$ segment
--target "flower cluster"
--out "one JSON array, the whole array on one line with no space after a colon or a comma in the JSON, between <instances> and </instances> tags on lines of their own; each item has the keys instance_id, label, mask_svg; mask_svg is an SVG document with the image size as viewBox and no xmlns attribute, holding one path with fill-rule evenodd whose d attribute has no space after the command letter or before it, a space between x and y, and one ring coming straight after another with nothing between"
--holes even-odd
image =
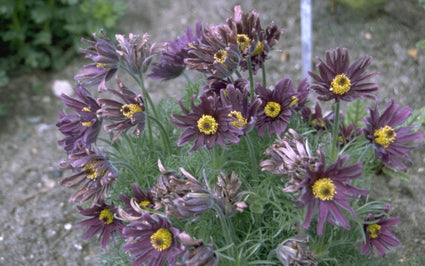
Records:
<instances>
[{"instance_id":1,"label":"flower cluster","mask_svg":"<svg viewBox=\"0 0 425 266\"><path fill-rule=\"evenodd\" d=\"M367 71L373 59L366 55L350 63L348 49L340 48L327 51L324 60L318 58L317 73L310 71L311 83L306 77L297 84L288 76L267 87L264 75L261 83L254 84L254 75L265 71L266 60L284 32L274 22L263 28L257 11L244 12L240 6L235 6L232 15L222 24L204 26L198 21L194 32L188 26L185 34L171 41L149 43L149 35L116 35L113 41L101 31L99 36L93 35L94 40L82 40L90 46L81 50L91 62L76 77L75 96L61 95L63 102L73 113L60 112L57 127L66 138L59 141L68 157L60 163L62 170L72 170L72 175L58 182L66 187L78 189L69 201L78 201L80 214L92 217L77 225L88 227L84 240L98 235L104 249L112 238L123 248L135 265L216 265L220 262L237 265L253 260L267 264L282 263L286 265L316 265L324 255L316 254L332 246L321 247L339 239L336 232L349 232L364 241L357 246L361 253L372 255L375 247L383 257L387 248L396 246L400 243L390 231L400 219L388 217L389 206L370 200L368 196L372 178L380 171L405 172L411 159L409 153L424 136L417 130L418 126L407 119L413 114L409 107L402 108L391 99L381 114L376 90L380 87L370 79L377 73ZM187 70L195 70L201 73L205 83L197 91L180 99L173 110L168 113L161 103L154 103L144 85L144 78L167 80L176 78ZM358 106L355 113L362 114L368 100L371 108L362 116L351 117L340 112L340 104L348 104L347 111ZM127 74L139 85L140 93L126 86L118 76L119 70ZM96 143L102 127L110 136L110 141L103 139L104 145ZM96 98L87 88L93 86L98 87ZM332 111L323 110L323 103L332 104ZM351 229L359 226L358 216L364 220L361 230ZM118 89L113 89L113 76ZM179 170L168 170L165 165ZM91 206L82 207L90 200Z\"/></svg>"}]
</instances>

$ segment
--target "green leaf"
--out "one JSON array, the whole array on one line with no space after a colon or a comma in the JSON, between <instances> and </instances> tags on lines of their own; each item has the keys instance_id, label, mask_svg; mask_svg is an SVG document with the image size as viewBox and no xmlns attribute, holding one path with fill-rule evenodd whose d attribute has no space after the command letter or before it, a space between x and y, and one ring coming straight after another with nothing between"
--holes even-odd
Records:
<instances>
[{"instance_id":1,"label":"green leaf","mask_svg":"<svg viewBox=\"0 0 425 266\"><path fill-rule=\"evenodd\" d=\"M41 6L33 9L30 13L32 18L36 24L39 24L43 22L47 21L52 18L52 8L46 5L45 6Z\"/></svg>"},{"instance_id":2,"label":"green leaf","mask_svg":"<svg viewBox=\"0 0 425 266\"><path fill-rule=\"evenodd\" d=\"M355 127L360 127L363 125L362 118L366 116L367 115L366 106L366 102L363 100L359 100L359 99L350 103L347 108L347 112L345 121L346 125L354 124L357 126Z\"/></svg>"},{"instance_id":3,"label":"green leaf","mask_svg":"<svg viewBox=\"0 0 425 266\"><path fill-rule=\"evenodd\" d=\"M425 51L425 39L421 39L423 40L418 41L416 44L417 47Z\"/></svg>"},{"instance_id":4,"label":"green leaf","mask_svg":"<svg viewBox=\"0 0 425 266\"><path fill-rule=\"evenodd\" d=\"M413 110L411 115L410 115L406 121L402 126L424 126L425 124L425 106L423 106L423 107L419 109Z\"/></svg>"},{"instance_id":5,"label":"green leaf","mask_svg":"<svg viewBox=\"0 0 425 266\"><path fill-rule=\"evenodd\" d=\"M411 179L410 175L406 172L400 171L395 171L391 169L384 166L382 169L383 173L388 176L392 178L396 178L401 180L405 180L409 181Z\"/></svg>"},{"instance_id":6,"label":"green leaf","mask_svg":"<svg viewBox=\"0 0 425 266\"><path fill-rule=\"evenodd\" d=\"M34 42L33 40L34 45L50 45L51 43L52 36L50 31L42 31L35 35Z\"/></svg>"}]
</instances>

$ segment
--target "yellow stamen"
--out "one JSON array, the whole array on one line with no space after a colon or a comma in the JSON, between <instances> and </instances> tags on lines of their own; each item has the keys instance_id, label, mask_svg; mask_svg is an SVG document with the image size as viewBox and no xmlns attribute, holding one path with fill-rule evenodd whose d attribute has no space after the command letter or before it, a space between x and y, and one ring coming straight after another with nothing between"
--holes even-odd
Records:
<instances>
[{"instance_id":1,"label":"yellow stamen","mask_svg":"<svg viewBox=\"0 0 425 266\"><path fill-rule=\"evenodd\" d=\"M231 111L228 115L237 119L237 121L233 121L230 123L236 127L242 127L246 125L247 125L247 120L242 116L241 112L237 111Z\"/></svg>"},{"instance_id":2,"label":"yellow stamen","mask_svg":"<svg viewBox=\"0 0 425 266\"><path fill-rule=\"evenodd\" d=\"M145 208L150 204L152 203L148 200L144 200L140 202L139 205L140 207Z\"/></svg>"},{"instance_id":3,"label":"yellow stamen","mask_svg":"<svg viewBox=\"0 0 425 266\"><path fill-rule=\"evenodd\" d=\"M92 124L92 122L88 121L90 122L82 122L81 124L86 127L90 127Z\"/></svg>"},{"instance_id":4,"label":"yellow stamen","mask_svg":"<svg viewBox=\"0 0 425 266\"><path fill-rule=\"evenodd\" d=\"M331 86L330 91L338 95L343 95L348 92L351 88L351 83L349 78L344 74L339 74L341 75L337 75L331 83Z\"/></svg>"},{"instance_id":5,"label":"yellow stamen","mask_svg":"<svg viewBox=\"0 0 425 266\"><path fill-rule=\"evenodd\" d=\"M92 112L91 111L88 107L84 107L83 109L82 107L82 111L88 112Z\"/></svg>"},{"instance_id":6,"label":"yellow stamen","mask_svg":"<svg viewBox=\"0 0 425 266\"><path fill-rule=\"evenodd\" d=\"M366 229L369 235L369 237L373 239L378 237L381 227L380 225L376 224L371 224L367 226Z\"/></svg>"},{"instance_id":7,"label":"yellow stamen","mask_svg":"<svg viewBox=\"0 0 425 266\"><path fill-rule=\"evenodd\" d=\"M124 104L120 110L124 116L128 117L126 118L131 118L133 114L144 111L143 110L142 107L136 104Z\"/></svg>"},{"instance_id":8,"label":"yellow stamen","mask_svg":"<svg viewBox=\"0 0 425 266\"><path fill-rule=\"evenodd\" d=\"M241 51L243 52L247 49L250 44L250 40L248 36L245 34L238 34L237 37L237 43Z\"/></svg>"},{"instance_id":9,"label":"yellow stamen","mask_svg":"<svg viewBox=\"0 0 425 266\"><path fill-rule=\"evenodd\" d=\"M387 125L386 126L378 129L374 131L375 141L378 144L386 148L395 140L397 134L395 132L393 128Z\"/></svg>"},{"instance_id":10,"label":"yellow stamen","mask_svg":"<svg viewBox=\"0 0 425 266\"><path fill-rule=\"evenodd\" d=\"M107 67L107 64L103 63L97 63L96 66L98 68L102 68L106 70L110 70L111 69Z\"/></svg>"},{"instance_id":11,"label":"yellow stamen","mask_svg":"<svg viewBox=\"0 0 425 266\"><path fill-rule=\"evenodd\" d=\"M214 117L210 115L202 115L202 116L197 122L197 124L199 131L207 135L215 134L217 131L219 126Z\"/></svg>"},{"instance_id":12,"label":"yellow stamen","mask_svg":"<svg viewBox=\"0 0 425 266\"><path fill-rule=\"evenodd\" d=\"M99 177L103 177L106 172L106 170L101 172L100 173L96 167L94 167L94 166L96 162L93 162L86 164L83 169L85 172L86 170L86 177L90 179L95 180Z\"/></svg>"},{"instance_id":13,"label":"yellow stamen","mask_svg":"<svg viewBox=\"0 0 425 266\"><path fill-rule=\"evenodd\" d=\"M265 111L266 116L273 118L277 117L280 114L281 108L280 104L275 102L269 101L264 108L264 113Z\"/></svg>"},{"instance_id":14,"label":"yellow stamen","mask_svg":"<svg viewBox=\"0 0 425 266\"><path fill-rule=\"evenodd\" d=\"M290 104L290 107L292 107L297 104L299 100L296 96L293 96L291 97L292 101Z\"/></svg>"},{"instance_id":15,"label":"yellow stamen","mask_svg":"<svg viewBox=\"0 0 425 266\"><path fill-rule=\"evenodd\" d=\"M335 190L335 186L333 182L330 178L323 178L316 180L312 187L312 190L315 197L320 199L321 200L332 200L334 196L337 192Z\"/></svg>"},{"instance_id":16,"label":"yellow stamen","mask_svg":"<svg viewBox=\"0 0 425 266\"><path fill-rule=\"evenodd\" d=\"M224 63L227 58L227 51L226 51L222 49L221 49L214 54L214 59L218 62L224 65Z\"/></svg>"},{"instance_id":17,"label":"yellow stamen","mask_svg":"<svg viewBox=\"0 0 425 266\"><path fill-rule=\"evenodd\" d=\"M256 56L262 53L263 53L264 49L264 44L260 41L258 42L257 43L256 48L254 50L252 54L252 56Z\"/></svg>"},{"instance_id":18,"label":"yellow stamen","mask_svg":"<svg viewBox=\"0 0 425 266\"><path fill-rule=\"evenodd\" d=\"M159 251L163 251L169 248L171 248L170 247L172 243L172 236L171 232L167 229L163 228L160 228L150 237L152 246L157 250Z\"/></svg>"},{"instance_id":19,"label":"yellow stamen","mask_svg":"<svg viewBox=\"0 0 425 266\"><path fill-rule=\"evenodd\" d=\"M114 214L107 208L105 209L104 209L100 212L99 219L100 220L104 221L105 224L108 225L112 223L114 218Z\"/></svg>"}]
</instances>

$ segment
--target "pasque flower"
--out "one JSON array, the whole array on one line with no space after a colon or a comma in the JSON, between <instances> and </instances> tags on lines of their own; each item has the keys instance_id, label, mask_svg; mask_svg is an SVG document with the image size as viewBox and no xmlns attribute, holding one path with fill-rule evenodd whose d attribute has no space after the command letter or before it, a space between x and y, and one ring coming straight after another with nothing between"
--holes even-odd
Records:
<instances>
[{"instance_id":1,"label":"pasque flower","mask_svg":"<svg viewBox=\"0 0 425 266\"><path fill-rule=\"evenodd\" d=\"M179 230L171 226L167 218L156 214L152 215L147 212L141 214L140 221L133 222L127 225L123 230L123 235L126 240L126 243L123 247L124 250L130 253L130 257L134 260L131 266L141 265L145 263L150 266L163 265L167 261L169 265L175 265L177 261L178 256L182 251L178 241Z\"/></svg>"},{"instance_id":2,"label":"pasque flower","mask_svg":"<svg viewBox=\"0 0 425 266\"><path fill-rule=\"evenodd\" d=\"M128 131L131 127L135 127L136 136L139 137L145 126L145 119L146 119L144 102L141 94L137 94L132 90L128 88L121 82L117 75L116 82L120 89L119 92L110 88L108 91L122 99L124 103L111 99L101 98L97 100L101 107L97 112L98 116L113 121L119 121L116 123L103 126L107 132L116 132L112 140L114 141L124 132Z\"/></svg>"},{"instance_id":3,"label":"pasque flower","mask_svg":"<svg viewBox=\"0 0 425 266\"><path fill-rule=\"evenodd\" d=\"M167 46L167 50L164 50L160 56L158 56L158 62L152 63L152 70L148 77L155 79L169 80L175 78L182 74L185 69L186 65L184 61L185 58L189 57L188 51L191 45L202 40L203 31L202 27L202 23L203 22L199 21L196 23L195 34L194 36L192 30L188 25L185 35L179 37L174 41L166 41L165 43Z\"/></svg>"},{"instance_id":4,"label":"pasque flower","mask_svg":"<svg viewBox=\"0 0 425 266\"><path fill-rule=\"evenodd\" d=\"M331 123L334 117L334 112L332 111L328 112L324 114L320 105L317 101L314 108L314 114L313 112L308 106L304 106L301 110L301 114L304 120L305 121L312 127L319 131L322 131L330 128Z\"/></svg>"},{"instance_id":5,"label":"pasque flower","mask_svg":"<svg viewBox=\"0 0 425 266\"><path fill-rule=\"evenodd\" d=\"M272 89L268 89L258 82L255 88L255 92L261 101L261 104L258 111L256 128L258 129L258 135L262 136L267 129L269 137L274 132L277 136L284 131L289 122L289 118L291 115L291 110L290 106L294 92L292 80L288 78L284 78L277 83Z\"/></svg>"},{"instance_id":6,"label":"pasque flower","mask_svg":"<svg viewBox=\"0 0 425 266\"><path fill-rule=\"evenodd\" d=\"M318 95L319 93L318 99L324 101L334 100L339 101L353 101L353 100L366 97L375 99L377 97L372 93L380 88L376 83L370 82L366 82L366 80L377 73L375 72L367 73L367 69L373 59L369 56L364 56L358 59L351 64L348 51L346 48L338 48L326 51L326 62L319 58L317 58L319 62L317 66L319 74L308 72L313 79L311 87Z\"/></svg>"},{"instance_id":7,"label":"pasque flower","mask_svg":"<svg viewBox=\"0 0 425 266\"><path fill-rule=\"evenodd\" d=\"M74 79L80 84L84 86L89 86L98 85L98 90L107 90L106 83L115 74L118 69L119 63L119 56L117 52L117 48L115 44L108 38L104 35L103 31L100 31L100 38L93 34L94 41L82 39L82 41L90 45L85 49L81 49L81 52L86 53L85 57L90 59L94 62L84 66L83 67L83 71L75 76Z\"/></svg>"},{"instance_id":8,"label":"pasque flower","mask_svg":"<svg viewBox=\"0 0 425 266\"><path fill-rule=\"evenodd\" d=\"M383 209L384 213L378 214L371 213L364 218L364 222L363 229L366 237L365 242L362 242L361 249L361 254L369 254L372 258L375 248L382 257L385 257L386 249L397 246L400 244L399 240L389 231L394 229L396 224L400 221L400 217L389 218L388 214L391 207L389 204L385 204Z\"/></svg>"},{"instance_id":9,"label":"pasque flower","mask_svg":"<svg viewBox=\"0 0 425 266\"><path fill-rule=\"evenodd\" d=\"M117 170L103 153L85 150L87 151L80 151L69 155L69 160L60 162L61 169L65 170L69 169L73 171L73 175L65 178L59 181L59 184L63 185L66 187L71 188L80 186L79 190L70 198L70 202L77 200L81 203L90 199L93 197L92 206L98 202L103 194L103 198L107 198L107 193L111 185L119 175Z\"/></svg>"},{"instance_id":10,"label":"pasque flower","mask_svg":"<svg viewBox=\"0 0 425 266\"><path fill-rule=\"evenodd\" d=\"M336 162L328 166L326 164L325 157L323 152L320 148L317 152L319 157L319 161L315 165L313 169L309 167L305 167L307 174L297 188L302 190L300 198L296 201L300 204L296 207L301 208L307 207L306 215L302 227L308 229L317 205L317 217L318 215L317 233L322 236L324 223L327 221L335 226L341 226L346 229L350 229L350 225L340 208L347 210L352 216L356 216L354 211L347 201L358 199L358 195L366 195L368 190L358 188L351 185L351 180L362 177L362 164L359 162L352 165L344 166L350 155L337 158Z\"/></svg>"},{"instance_id":11,"label":"pasque flower","mask_svg":"<svg viewBox=\"0 0 425 266\"><path fill-rule=\"evenodd\" d=\"M253 73L256 74L257 70L261 68L273 46L279 41L280 36L283 32L283 29L279 29L275 23L271 23L264 29L261 25L259 12L252 10L249 12L243 12L241 6L238 5L234 7L234 11L232 17L227 19L226 21L229 27L237 33L237 44L244 59L240 61L240 66L242 70L248 70L248 62L245 58L249 58Z\"/></svg>"},{"instance_id":12,"label":"pasque flower","mask_svg":"<svg viewBox=\"0 0 425 266\"><path fill-rule=\"evenodd\" d=\"M231 124L234 119L229 115L231 111L231 107L220 103L219 97L202 95L200 97L201 102L197 107L194 102L195 94L191 100L191 111L185 108L180 100L179 103L184 115L176 114L172 114L170 122L176 126L184 129L179 139L178 144L179 146L191 141L196 141L190 151L191 152L197 150L203 146L211 150L215 145L217 143L224 147L231 144L239 142L239 136L243 133L242 129Z\"/></svg>"},{"instance_id":13,"label":"pasque flower","mask_svg":"<svg viewBox=\"0 0 425 266\"><path fill-rule=\"evenodd\" d=\"M132 185L132 195L126 194L121 194L120 193L119 198L124 204L124 211L128 214L136 217L140 215L140 211L142 210L146 210L153 209L155 206L155 200L151 190L142 190L138 184L134 183ZM133 199L137 205L137 206L136 210L133 206L132 201Z\"/></svg>"},{"instance_id":14,"label":"pasque flower","mask_svg":"<svg viewBox=\"0 0 425 266\"><path fill-rule=\"evenodd\" d=\"M179 238L182 244L184 251L182 255L182 262L176 264L179 266L214 266L218 265L219 260L218 255L214 252L213 247L213 243L207 244L201 240L195 239L185 232L179 233Z\"/></svg>"},{"instance_id":15,"label":"pasque flower","mask_svg":"<svg viewBox=\"0 0 425 266\"><path fill-rule=\"evenodd\" d=\"M215 187L213 196L217 204L220 208L223 213L227 216L233 216L237 212L243 212L246 207L248 207L246 201L248 196L242 199L243 193L238 191L242 184L242 182L239 178L237 174L234 172L231 173L230 178L221 171L217 177L218 181Z\"/></svg>"},{"instance_id":16,"label":"pasque flower","mask_svg":"<svg viewBox=\"0 0 425 266\"><path fill-rule=\"evenodd\" d=\"M310 266L317 265L317 255L310 251L308 244L308 235L296 235L280 243L276 249L277 256L281 263L285 266L293 265L302 266L300 265L306 266Z\"/></svg>"},{"instance_id":17,"label":"pasque flower","mask_svg":"<svg viewBox=\"0 0 425 266\"><path fill-rule=\"evenodd\" d=\"M101 127L102 119L97 117L96 112L100 107L97 103L95 98L85 88L80 85L73 89L75 90L76 98L70 97L64 94L61 95L61 99L66 106L74 110L77 113L67 114L65 112L59 113L59 118L56 124L58 128L66 137L58 142L63 147L67 153L71 153L90 148L91 144L95 143Z\"/></svg>"},{"instance_id":18,"label":"pasque flower","mask_svg":"<svg viewBox=\"0 0 425 266\"><path fill-rule=\"evenodd\" d=\"M102 244L102 248L104 248L109 244L110 238L117 234L121 234L121 231L124 226L121 220L115 218L114 216L117 212L117 209L113 203L109 204L105 204L104 200L101 198L98 203L94 206L90 208L84 209L80 206L77 207L82 215L87 216L92 216L92 218L82 221L75 226L85 226L89 228L84 235L82 239L86 240L90 238L99 233L99 240Z\"/></svg>"},{"instance_id":19,"label":"pasque flower","mask_svg":"<svg viewBox=\"0 0 425 266\"><path fill-rule=\"evenodd\" d=\"M363 119L366 125L364 132L365 136L373 145L375 149L375 153L380 159L384 165L396 171L401 170L406 171L407 167L403 161L403 160L412 161L408 153L408 152L416 147L408 143L413 143L420 140L425 136L421 133L412 131L416 126L401 126L411 114L411 109L407 106L400 109L400 104L395 104L391 98L381 115L379 112L377 103L374 108L369 110L369 116Z\"/></svg>"}]
</instances>

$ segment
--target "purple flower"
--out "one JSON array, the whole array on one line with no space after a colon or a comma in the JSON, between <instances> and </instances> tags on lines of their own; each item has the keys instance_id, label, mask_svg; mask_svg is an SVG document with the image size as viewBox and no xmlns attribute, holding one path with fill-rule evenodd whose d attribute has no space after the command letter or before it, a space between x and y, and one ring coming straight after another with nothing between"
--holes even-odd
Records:
<instances>
[{"instance_id":1,"label":"purple flower","mask_svg":"<svg viewBox=\"0 0 425 266\"><path fill-rule=\"evenodd\" d=\"M390 207L388 203L384 208L384 214L370 214L364 218L364 222L363 229L366 237L366 241L362 243L361 248L361 254L367 254L368 252L371 258L373 256L374 248L376 248L381 256L384 257L387 248L397 246L400 244L399 240L392 234L390 230L393 230L395 225L400 221L400 217L389 218L388 214Z\"/></svg>"},{"instance_id":2,"label":"purple flower","mask_svg":"<svg viewBox=\"0 0 425 266\"><path fill-rule=\"evenodd\" d=\"M258 12L254 10L244 13L239 5L234 7L234 12L231 18L225 20L230 28L237 33L237 37L236 42L244 58L250 58L253 73L256 74L257 70L261 68L267 58L268 53L270 52L272 48L279 40L280 36L283 32L283 29L279 29L274 23L269 24L266 29L263 29L260 22L260 16ZM248 70L248 64L247 60L241 60L240 65L242 70Z\"/></svg>"},{"instance_id":3,"label":"purple flower","mask_svg":"<svg viewBox=\"0 0 425 266\"><path fill-rule=\"evenodd\" d=\"M233 72L237 69L240 59L240 51L236 43L236 34L226 25L221 25L219 26L212 26L205 29L204 31L202 40L191 44L188 52L190 56L184 60L189 69L194 69L218 79L224 79L231 76Z\"/></svg>"},{"instance_id":4,"label":"purple flower","mask_svg":"<svg viewBox=\"0 0 425 266\"><path fill-rule=\"evenodd\" d=\"M306 266L310 266L317 265L317 255L310 251L308 244L309 240L307 235L297 235L287 239L278 245L276 249L277 256L281 263L285 266L293 265Z\"/></svg>"},{"instance_id":5,"label":"purple flower","mask_svg":"<svg viewBox=\"0 0 425 266\"><path fill-rule=\"evenodd\" d=\"M309 107L305 106L301 109L301 114L304 119L308 124L314 128L319 131L321 131L325 130L330 127L331 122L333 119L334 113L332 112L328 112L325 114L323 114L320 104L317 101L315 107L315 111L313 114L312 111Z\"/></svg>"},{"instance_id":6,"label":"purple flower","mask_svg":"<svg viewBox=\"0 0 425 266\"><path fill-rule=\"evenodd\" d=\"M153 209L155 206L155 202L154 197L151 191L149 190L145 191L141 189L139 185L133 182L132 187L132 196L127 194L121 194L120 193L119 198L124 204L124 211L128 214L132 216L139 216L140 214L139 210L146 210ZM134 200L137 205L138 205L136 211L133 207L132 200Z\"/></svg>"},{"instance_id":7,"label":"purple flower","mask_svg":"<svg viewBox=\"0 0 425 266\"><path fill-rule=\"evenodd\" d=\"M192 238L188 233L183 232L179 234L179 238L184 248L184 252L182 256L182 263L177 263L178 266L214 266L218 265L218 258L217 254L213 251L213 243L206 244L201 240L196 239Z\"/></svg>"},{"instance_id":8,"label":"purple flower","mask_svg":"<svg viewBox=\"0 0 425 266\"><path fill-rule=\"evenodd\" d=\"M165 43L157 43L149 44L149 36L146 32L143 36L131 33L127 36L117 34L115 37L118 42L119 49L117 51L120 57L122 66L126 70L132 75L139 76L146 72L154 56L165 50Z\"/></svg>"},{"instance_id":9,"label":"purple flower","mask_svg":"<svg viewBox=\"0 0 425 266\"><path fill-rule=\"evenodd\" d=\"M302 189L302 193L297 202L301 204L296 207L301 208L307 207L307 212L302 227L306 229L310 226L311 220L317 205L318 218L317 233L322 236L324 224L326 220L335 226L341 226L346 229L350 229L350 225L340 208L344 209L350 212L354 218L355 212L346 201L358 199L358 195L366 195L369 190L360 189L350 185L351 180L362 177L362 166L360 162L352 165L343 166L350 156L338 157L335 163L327 167L323 152L320 148L318 151L319 159L314 168L305 167L307 174L303 181L299 184L298 189Z\"/></svg>"},{"instance_id":10,"label":"purple flower","mask_svg":"<svg viewBox=\"0 0 425 266\"><path fill-rule=\"evenodd\" d=\"M100 108L95 99L84 87L78 86L77 88L73 88L78 99L72 98L64 94L61 95L61 99L66 106L74 110L76 113L67 115L65 112L59 113L59 118L56 125L61 132L66 137L58 142L63 147L67 153L72 153L81 150L90 148L91 144L95 143L101 127L102 120L97 117L96 112Z\"/></svg>"},{"instance_id":11,"label":"purple flower","mask_svg":"<svg viewBox=\"0 0 425 266\"><path fill-rule=\"evenodd\" d=\"M356 138L362 134L362 128L357 128L355 124L351 124L347 126L343 123L341 123L339 129L339 134L338 132L339 138L338 136L339 140L340 146L343 146L349 142Z\"/></svg>"},{"instance_id":12,"label":"purple flower","mask_svg":"<svg viewBox=\"0 0 425 266\"><path fill-rule=\"evenodd\" d=\"M181 100L179 103L184 115L173 114L170 122L176 126L181 128L185 128L180 137L178 143L179 146L191 141L196 141L190 151L191 153L203 146L211 150L215 145L217 143L224 147L231 144L239 142L239 136L243 134L243 130L231 124L234 120L230 115L231 107L220 103L218 97L201 95L200 98L201 102L197 107L194 102L195 94L191 100L191 112L183 106Z\"/></svg>"},{"instance_id":13,"label":"purple flower","mask_svg":"<svg viewBox=\"0 0 425 266\"><path fill-rule=\"evenodd\" d=\"M190 49L189 45L202 40L202 22L198 21L196 24L195 35L194 37L191 27L187 27L186 34L178 38L174 41L166 41L167 47L168 47L167 51L163 51L162 55L158 56L159 62L153 63L152 66L153 66L152 71L148 76L154 79L170 80L175 78L182 74L185 68L186 64L183 60L189 56L188 50Z\"/></svg>"},{"instance_id":14,"label":"purple flower","mask_svg":"<svg viewBox=\"0 0 425 266\"><path fill-rule=\"evenodd\" d=\"M148 212L143 212L140 221L131 223L123 229L123 234L126 240L126 244L122 247L126 252L130 252L130 257L135 261L130 265L134 266L146 263L150 266L163 265L167 259L168 265L175 265L177 261L177 257L182 251L180 246L177 240L179 233L178 229L171 226L168 220L164 217L156 214L151 216Z\"/></svg>"},{"instance_id":15,"label":"purple flower","mask_svg":"<svg viewBox=\"0 0 425 266\"><path fill-rule=\"evenodd\" d=\"M378 90L379 86L375 83L366 82L364 81L377 73L366 73L367 67L371 64L372 58L369 56L363 56L350 65L350 61L348 51L346 48L337 48L334 50L326 51L326 63L319 58L317 58L319 62L317 66L320 75L310 72L309 73L313 80L311 87L315 92L319 94L318 99L324 101L334 100L339 101L352 101L356 99L366 97L375 99L376 97L372 92Z\"/></svg>"},{"instance_id":16,"label":"purple flower","mask_svg":"<svg viewBox=\"0 0 425 266\"><path fill-rule=\"evenodd\" d=\"M291 114L291 110L290 105L292 101L293 92L294 90L292 80L288 78L284 78L276 84L274 88L270 90L258 83L255 88L255 92L262 103L258 111L256 128L258 129L258 135L262 136L267 129L269 137L274 132L277 136L284 131L289 122L289 118Z\"/></svg>"},{"instance_id":17,"label":"purple flower","mask_svg":"<svg viewBox=\"0 0 425 266\"><path fill-rule=\"evenodd\" d=\"M117 53L117 48L115 44L109 39L104 35L103 31L100 31L101 38L97 38L96 34L92 34L95 41L93 41L82 39L83 42L90 44L90 46L85 49L80 50L87 55L85 57L90 59L94 62L84 66L83 67L83 71L79 74L77 74L74 78L76 81L84 86L89 86L98 85L98 90L106 90L106 83L116 72L118 68L119 62L119 56Z\"/></svg>"},{"instance_id":18,"label":"purple flower","mask_svg":"<svg viewBox=\"0 0 425 266\"><path fill-rule=\"evenodd\" d=\"M92 218L82 221L75 226L87 226L88 228L82 239L87 240L100 232L98 240L102 242L102 248L105 248L108 244L111 236L114 237L114 235L121 233L121 230L124 226L121 221L115 218L113 215L117 213L117 209L113 204L107 205L101 197L98 203L94 206L90 208L84 209L80 206L77 207L82 215L87 216L92 216Z\"/></svg>"},{"instance_id":19,"label":"purple flower","mask_svg":"<svg viewBox=\"0 0 425 266\"><path fill-rule=\"evenodd\" d=\"M109 132L116 132L112 140L114 141L124 132L136 125L135 133L138 138L145 127L145 121L146 117L145 112L144 102L141 94L137 94L132 90L126 87L117 76L116 80L121 92L110 89L107 90L120 98L125 102L123 103L110 99L101 98L97 100L101 107L97 112L100 117L114 121L119 121L115 124L105 125L104 129Z\"/></svg>"},{"instance_id":20,"label":"purple flower","mask_svg":"<svg viewBox=\"0 0 425 266\"><path fill-rule=\"evenodd\" d=\"M292 100L290 106L293 110L294 111L298 111L302 110L305 106L308 100L308 97L310 90L309 88L310 86L306 77L300 83L297 88L297 91L292 91L293 95L291 98Z\"/></svg>"},{"instance_id":21,"label":"purple flower","mask_svg":"<svg viewBox=\"0 0 425 266\"><path fill-rule=\"evenodd\" d=\"M377 103L374 108L369 110L370 115L362 120L366 123L366 128L364 128L365 137L374 145L375 153L380 159L384 165L396 171L400 169L406 171L407 167L402 160L412 161L408 153L411 150L415 148L415 145L407 145L409 143L421 140L425 136L421 133L412 131L416 126L412 126L400 127L412 113L410 107L405 107L401 109L399 105L390 100L382 114L380 116Z\"/></svg>"},{"instance_id":22,"label":"purple flower","mask_svg":"<svg viewBox=\"0 0 425 266\"><path fill-rule=\"evenodd\" d=\"M60 162L62 170L70 169L73 171L73 175L65 178L59 181L59 184L69 188L80 186L79 190L70 198L70 201L74 201L78 199L80 203L93 198L92 206L98 202L102 195L106 198L109 188L118 176L118 172L105 155L99 152L87 151L80 151L69 155L69 160Z\"/></svg>"},{"instance_id":23,"label":"purple flower","mask_svg":"<svg viewBox=\"0 0 425 266\"><path fill-rule=\"evenodd\" d=\"M241 212L248 206L246 202L248 195L243 199L241 199L243 192L237 193L242 184L242 182L236 173L232 172L230 178L221 171L217 177L218 181L215 187L214 193L214 197L217 204L225 215L229 217L235 215L236 211Z\"/></svg>"}]
</instances>

